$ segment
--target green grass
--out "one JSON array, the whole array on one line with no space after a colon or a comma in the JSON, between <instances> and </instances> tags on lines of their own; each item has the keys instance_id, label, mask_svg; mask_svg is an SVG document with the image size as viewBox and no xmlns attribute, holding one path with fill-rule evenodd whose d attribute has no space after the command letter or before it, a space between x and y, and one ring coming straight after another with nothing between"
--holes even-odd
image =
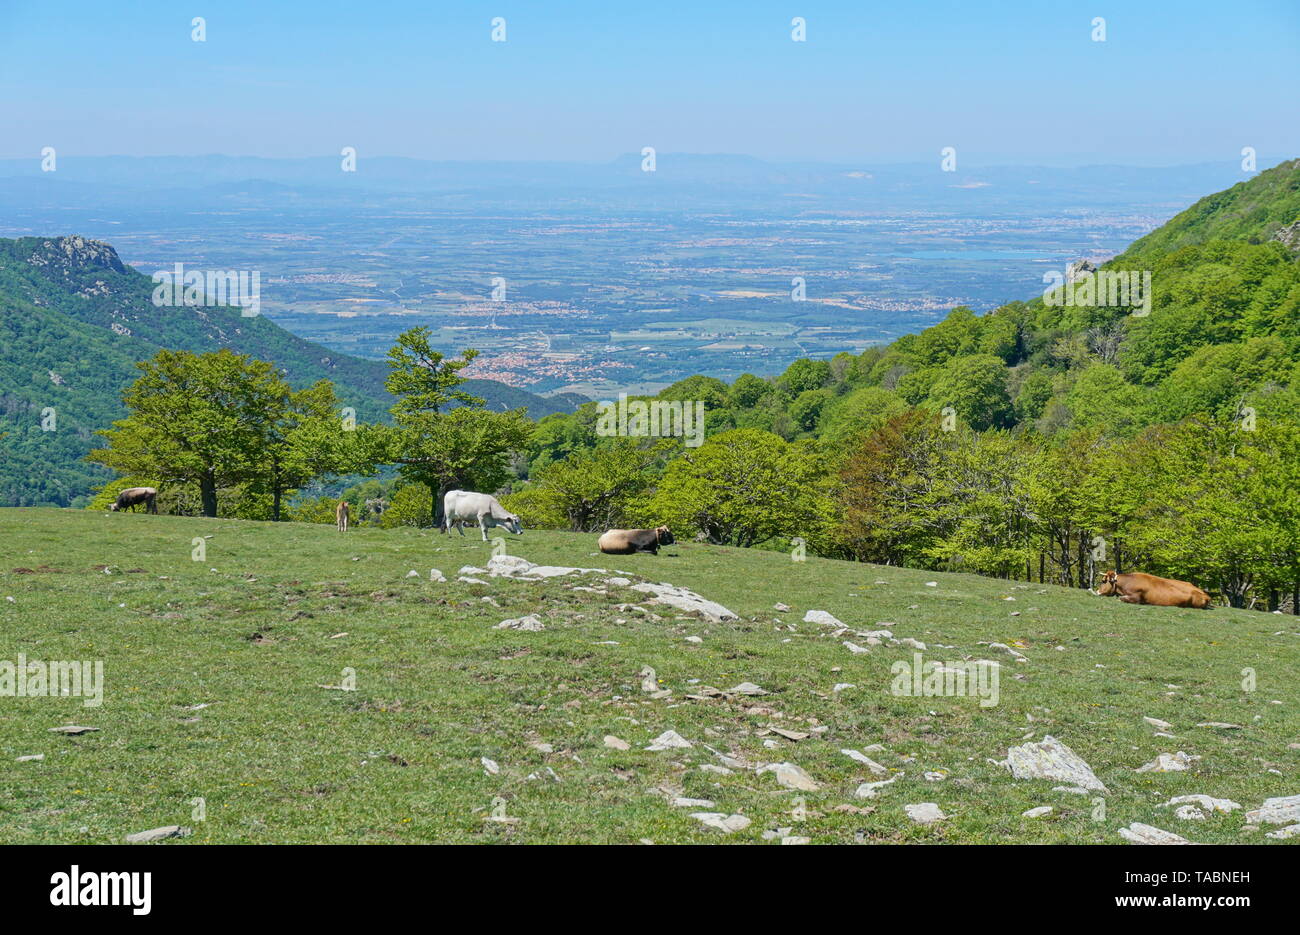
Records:
<instances>
[{"instance_id":1,"label":"green grass","mask_svg":"<svg viewBox=\"0 0 1300 935\"><path fill-rule=\"evenodd\" d=\"M1140 820L1203 842L1262 842L1262 832L1243 833L1243 812L1188 823L1155 806L1176 794L1206 793L1256 808L1265 797L1300 793L1295 673L1300 656L1296 618L1224 609L1201 611L1128 606L1079 591L993 580L682 543L657 556L594 557L594 535L529 531L508 549L537 563L604 567L689 587L741 614L740 622L708 623L652 604L653 616L616 608L646 596L615 587L606 596L569 589L595 580L454 582L460 566L486 564L488 544L424 531L357 529L342 537L332 527L36 509L0 509L0 659L104 660L104 705L87 709L78 698L0 698L0 841L119 843L125 834L172 823L195 829L183 843L356 842L758 842L764 830L787 826L817 842L1121 842L1115 829ZM925 659L995 658L1003 662L999 705L982 709L972 697L894 697L889 666L913 653L901 645L854 656L827 629L799 622L811 608L827 610L855 629L887 628L929 644ZM1090 797L1051 792L1052 781L1016 781L997 764L1009 747L1049 733L1073 747L1110 789L1100 818ZM822 784L819 792L795 793L750 769L723 776L697 767L719 761L703 744L748 763L795 762ZM666 791L717 802L716 811L751 817L748 829L724 837L668 804ZM871 800L853 798L858 783L878 778L839 751L878 743L886 748L872 758L905 776ZM703 685L727 688L752 680L773 694L759 698L693 701L684 696ZM1188 773L1136 773L1135 767L1177 749L1203 757ZM936 801L950 819L924 828L906 819L903 804ZM808 732L808 739L767 750L759 731L770 725ZM536 611L547 623L544 633L495 630L494 623ZM642 748L668 728L694 742L690 750L651 753ZM642 666L651 665L672 697L654 700L639 686ZM977 644L1020 641L1026 664ZM1172 722L1176 739L1155 738L1143 714ZM498 796L517 823L484 822ZM48 732L67 723L101 728L75 738ZM340 684L345 666L356 670L355 692L319 687ZM202 563L190 559L195 536L210 536ZM1055 805L1048 819L1022 819L1023 810ZM607 733L631 743L626 753L604 747ZM1257 672L1258 691L1241 689L1246 667ZM1232 722L1239 730L1197 728L1202 721ZM206 820L191 817L196 796L206 801ZM500 763L500 775L486 775L480 757ZM845 804L874 809L868 815L834 810ZM431 566L453 580L431 584ZM942 783L921 776L947 770Z\"/></svg>"}]
</instances>

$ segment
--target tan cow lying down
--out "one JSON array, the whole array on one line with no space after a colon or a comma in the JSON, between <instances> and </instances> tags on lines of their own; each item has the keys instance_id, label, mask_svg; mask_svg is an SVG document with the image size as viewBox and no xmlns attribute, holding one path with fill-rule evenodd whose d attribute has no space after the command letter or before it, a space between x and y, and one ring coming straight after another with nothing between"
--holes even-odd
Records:
<instances>
[{"instance_id":1,"label":"tan cow lying down","mask_svg":"<svg viewBox=\"0 0 1300 935\"><path fill-rule=\"evenodd\" d=\"M657 555L658 549L662 546L674 544L675 540L666 525L652 529L633 529L629 530L617 529L607 531L598 538L598 548L602 553L624 555L639 552L650 552Z\"/></svg>"},{"instance_id":2,"label":"tan cow lying down","mask_svg":"<svg viewBox=\"0 0 1300 935\"><path fill-rule=\"evenodd\" d=\"M1098 595L1107 596L1118 595L1123 602L1131 603L1204 609L1211 607L1211 599L1207 593L1187 582L1139 573L1117 574L1113 569L1106 572L1097 591Z\"/></svg>"}]
</instances>

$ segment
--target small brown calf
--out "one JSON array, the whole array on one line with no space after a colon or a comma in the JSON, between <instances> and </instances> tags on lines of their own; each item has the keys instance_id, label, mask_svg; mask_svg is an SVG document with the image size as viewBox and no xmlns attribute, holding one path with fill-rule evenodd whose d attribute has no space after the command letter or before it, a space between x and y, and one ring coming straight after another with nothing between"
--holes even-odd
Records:
<instances>
[{"instance_id":1,"label":"small brown calf","mask_svg":"<svg viewBox=\"0 0 1300 935\"><path fill-rule=\"evenodd\" d=\"M345 500L341 500L336 507L336 523L338 532L347 532L349 524L349 503Z\"/></svg>"}]
</instances>

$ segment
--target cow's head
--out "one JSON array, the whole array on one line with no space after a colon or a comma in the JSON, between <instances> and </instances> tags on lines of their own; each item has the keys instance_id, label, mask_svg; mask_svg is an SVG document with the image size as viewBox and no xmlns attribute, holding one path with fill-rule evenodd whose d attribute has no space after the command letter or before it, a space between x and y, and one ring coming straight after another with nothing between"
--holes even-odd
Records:
<instances>
[{"instance_id":1,"label":"cow's head","mask_svg":"<svg viewBox=\"0 0 1300 935\"><path fill-rule=\"evenodd\" d=\"M1104 573L1100 584L1097 589L1097 593L1102 596L1110 596L1118 593L1117 571L1109 570Z\"/></svg>"},{"instance_id":2,"label":"cow's head","mask_svg":"<svg viewBox=\"0 0 1300 935\"><path fill-rule=\"evenodd\" d=\"M676 542L667 526L660 526L655 529L656 538L658 545L670 545Z\"/></svg>"},{"instance_id":3,"label":"cow's head","mask_svg":"<svg viewBox=\"0 0 1300 935\"><path fill-rule=\"evenodd\" d=\"M114 502L108 506L108 511L118 511L118 503Z\"/></svg>"},{"instance_id":4,"label":"cow's head","mask_svg":"<svg viewBox=\"0 0 1300 935\"><path fill-rule=\"evenodd\" d=\"M502 525L515 535L523 536L523 529L520 518L517 514L507 513Z\"/></svg>"}]
</instances>

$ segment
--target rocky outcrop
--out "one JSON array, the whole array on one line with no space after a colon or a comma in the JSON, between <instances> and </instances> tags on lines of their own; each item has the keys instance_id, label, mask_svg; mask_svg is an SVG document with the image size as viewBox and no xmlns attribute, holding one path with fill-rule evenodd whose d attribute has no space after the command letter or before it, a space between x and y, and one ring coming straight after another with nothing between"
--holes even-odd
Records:
<instances>
[{"instance_id":1,"label":"rocky outcrop","mask_svg":"<svg viewBox=\"0 0 1300 935\"><path fill-rule=\"evenodd\" d=\"M103 268L125 274L126 268L111 245L102 241L90 240L78 235L43 240L27 259L28 264L50 270L60 270L66 274L71 271L93 267Z\"/></svg>"},{"instance_id":2,"label":"rocky outcrop","mask_svg":"<svg viewBox=\"0 0 1300 935\"><path fill-rule=\"evenodd\" d=\"M1065 744L1049 735L1041 742L1027 744L1009 749L1005 764L1015 779L1045 779L1064 782L1072 789L1106 792L1106 788L1093 772L1087 763Z\"/></svg>"},{"instance_id":3,"label":"rocky outcrop","mask_svg":"<svg viewBox=\"0 0 1300 935\"><path fill-rule=\"evenodd\" d=\"M1067 267L1066 275L1067 281L1072 283L1077 281L1084 276L1094 274L1099 268L1086 259L1081 260L1071 263Z\"/></svg>"},{"instance_id":4,"label":"rocky outcrop","mask_svg":"<svg viewBox=\"0 0 1300 935\"><path fill-rule=\"evenodd\" d=\"M1300 252L1300 219L1288 225L1283 227L1278 230L1272 235L1271 239L1282 243L1289 249L1295 252Z\"/></svg>"},{"instance_id":5,"label":"rocky outcrop","mask_svg":"<svg viewBox=\"0 0 1300 935\"><path fill-rule=\"evenodd\" d=\"M688 589L665 583L647 583L634 584L631 589L652 595L649 602L668 605L690 613L697 613L714 622L738 619L737 615L718 603L707 599Z\"/></svg>"}]
</instances>

